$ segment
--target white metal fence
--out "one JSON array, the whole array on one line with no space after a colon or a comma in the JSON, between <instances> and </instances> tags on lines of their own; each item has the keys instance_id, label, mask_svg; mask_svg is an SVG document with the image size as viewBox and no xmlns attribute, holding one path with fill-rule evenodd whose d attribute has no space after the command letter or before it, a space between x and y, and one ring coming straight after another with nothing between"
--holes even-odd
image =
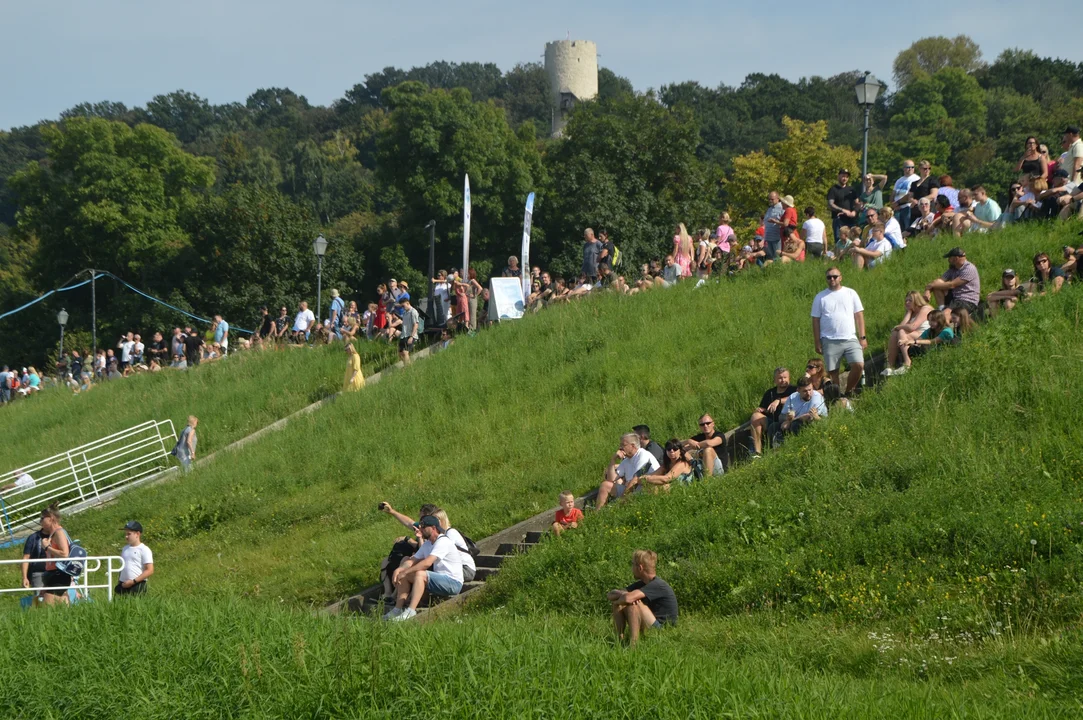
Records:
<instances>
[{"instance_id":1,"label":"white metal fence","mask_svg":"<svg viewBox=\"0 0 1083 720\"><path fill-rule=\"evenodd\" d=\"M114 588L119 578L119 573L123 570L124 564L123 558L119 556L89 556L80 561L85 561L85 567L79 578L73 579L70 589L74 589L83 598L90 598L89 590L105 589L107 600L112 601ZM21 571L18 576L19 586L10 588L0 587L0 593L38 593L44 590L52 590L69 589L68 587L58 586L42 588L25 588L21 586ZM105 560L104 572L105 576L105 582L90 583L90 575L104 571L102 565ZM24 561L18 558L9 560L0 560L0 565L21 565ZM42 560L37 560L32 568L46 562ZM6 578L9 573L4 573Z\"/></svg>"},{"instance_id":2,"label":"white metal fence","mask_svg":"<svg viewBox=\"0 0 1083 720\"><path fill-rule=\"evenodd\" d=\"M15 531L34 526L42 509L55 502L64 507L99 499L106 493L162 471L169 464L167 459L176 441L177 435L171 420L156 421L152 420L4 474L0 478L0 487L14 483L26 474L33 482L0 493L0 530L13 540Z\"/></svg>"}]
</instances>

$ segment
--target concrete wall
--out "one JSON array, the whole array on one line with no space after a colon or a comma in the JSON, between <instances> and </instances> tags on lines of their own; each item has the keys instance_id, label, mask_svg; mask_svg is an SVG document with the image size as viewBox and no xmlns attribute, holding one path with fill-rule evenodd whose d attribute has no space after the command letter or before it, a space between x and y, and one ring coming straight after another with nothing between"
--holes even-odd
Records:
<instances>
[{"instance_id":1,"label":"concrete wall","mask_svg":"<svg viewBox=\"0 0 1083 720\"><path fill-rule=\"evenodd\" d=\"M563 40L547 43L545 47L545 67L551 86L551 107L553 115L553 137L559 136L566 123L567 109L561 109L561 93L572 93L579 100L592 100L598 95L598 75L597 48L595 42L580 40Z\"/></svg>"}]
</instances>

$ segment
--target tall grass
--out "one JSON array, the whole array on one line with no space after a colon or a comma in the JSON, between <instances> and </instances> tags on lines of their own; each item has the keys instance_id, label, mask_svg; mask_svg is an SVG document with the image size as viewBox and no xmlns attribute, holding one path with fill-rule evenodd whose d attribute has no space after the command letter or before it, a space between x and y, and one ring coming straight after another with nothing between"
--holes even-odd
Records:
<instances>
[{"instance_id":1,"label":"tall grass","mask_svg":"<svg viewBox=\"0 0 1083 720\"><path fill-rule=\"evenodd\" d=\"M605 620L489 617L420 627L318 617L273 607L192 601L176 602L148 597L137 601L4 616L5 632L0 637L0 714L6 717L151 718L296 717L557 718L725 717L818 718L1062 717L1078 710L1075 683L1060 668L1078 666L1082 658L1078 633L973 646L961 641L841 630L826 622L795 627L744 619L713 621L684 616L679 627L649 636L633 651L613 645Z\"/></svg>"},{"instance_id":2,"label":"tall grass","mask_svg":"<svg viewBox=\"0 0 1083 720\"><path fill-rule=\"evenodd\" d=\"M352 394L229 457L172 484L126 494L115 505L71 518L72 529L96 552L120 546L118 527L130 517L142 520L162 568L155 581L166 591L234 598L249 597L303 604L333 600L375 580L378 561L399 528L375 507L383 499L411 513L423 502L438 502L467 534L479 538L553 505L560 489L583 491L595 486L620 434L638 422L649 422L657 438L692 435L698 414L708 409L722 428L742 422L756 404L776 364L799 368L812 353L808 313L812 295L823 286L823 265L811 264L777 268L694 290L691 284L631 297L605 296L547 311L458 342L448 350L361 393ZM871 272L844 271L844 282L862 293L873 348L882 347L891 326L900 319L904 293L941 274L949 242L920 241L901 258ZM968 238L964 245L988 284L1008 265L1018 268L1035 250L1057 248L1064 236L1039 226ZM955 429L932 436L909 424L907 432L927 443L909 464L935 463ZM861 412L863 423L910 423L909 416L875 398ZM778 463L733 478L734 492L761 477ZM832 476L860 476L852 463L839 458ZM893 460L910 454L880 447L875 457ZM807 461L803 473L821 472ZM898 559L911 570L917 559Z\"/></svg>"},{"instance_id":3,"label":"tall grass","mask_svg":"<svg viewBox=\"0 0 1083 720\"><path fill-rule=\"evenodd\" d=\"M152 419L172 419L179 433L189 415L200 417L200 451L210 453L342 388L346 364L342 348L338 347L288 348L275 352L244 352L182 372L168 369L158 373L145 373L99 384L90 391L76 396L63 388L50 389L0 409L0 471L24 465ZM359 343L365 373L369 375L397 360L394 350L385 343Z\"/></svg>"}]
</instances>

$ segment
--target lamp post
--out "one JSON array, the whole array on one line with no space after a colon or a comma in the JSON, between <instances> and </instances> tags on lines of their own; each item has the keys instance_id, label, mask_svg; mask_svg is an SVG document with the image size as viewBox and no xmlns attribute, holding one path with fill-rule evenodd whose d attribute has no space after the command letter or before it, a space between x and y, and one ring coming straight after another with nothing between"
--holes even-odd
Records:
<instances>
[{"instance_id":1,"label":"lamp post","mask_svg":"<svg viewBox=\"0 0 1083 720\"><path fill-rule=\"evenodd\" d=\"M864 133L862 179L867 174L868 154L869 119L871 108L874 104L877 96L884 87L867 70L864 75L854 86L858 104L864 108Z\"/></svg>"},{"instance_id":2,"label":"lamp post","mask_svg":"<svg viewBox=\"0 0 1083 720\"><path fill-rule=\"evenodd\" d=\"M317 312L318 324L322 325L322 262L327 249L328 241L320 234L313 242L313 248L318 260L318 287Z\"/></svg>"},{"instance_id":3,"label":"lamp post","mask_svg":"<svg viewBox=\"0 0 1083 720\"><path fill-rule=\"evenodd\" d=\"M427 303L427 310L426 327L430 326L442 326L441 319L446 318L446 309L440 308L444 315L436 311L435 304L435 296L433 280L435 276L435 220L431 220L426 224L425 229L429 231L430 248L429 257L429 279Z\"/></svg>"},{"instance_id":4,"label":"lamp post","mask_svg":"<svg viewBox=\"0 0 1083 720\"><path fill-rule=\"evenodd\" d=\"M69 315L63 307L57 314L57 321L60 326L60 346L58 360L58 366L60 360L64 357L64 332L66 324L69 318ZM58 370L58 376L59 374L59 368Z\"/></svg>"}]
</instances>

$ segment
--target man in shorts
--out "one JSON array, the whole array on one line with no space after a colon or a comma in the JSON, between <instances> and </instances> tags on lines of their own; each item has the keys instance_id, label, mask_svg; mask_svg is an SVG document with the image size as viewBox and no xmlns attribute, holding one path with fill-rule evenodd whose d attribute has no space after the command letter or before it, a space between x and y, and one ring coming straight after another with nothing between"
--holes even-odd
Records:
<instances>
[{"instance_id":1,"label":"man in shorts","mask_svg":"<svg viewBox=\"0 0 1083 720\"><path fill-rule=\"evenodd\" d=\"M679 611L675 594L669 585L656 575L657 554L649 550L638 550L633 553L632 572L637 581L624 589L613 589L606 594L611 605L614 628L619 641L634 645L641 634L649 629L659 629L677 624Z\"/></svg>"},{"instance_id":2,"label":"man in shorts","mask_svg":"<svg viewBox=\"0 0 1083 720\"><path fill-rule=\"evenodd\" d=\"M419 327L419 312L412 307L408 294L404 294L398 299L398 304L402 311L402 333L398 347L400 357L405 366L410 364L410 353L418 339Z\"/></svg>"},{"instance_id":3,"label":"man in shorts","mask_svg":"<svg viewBox=\"0 0 1083 720\"><path fill-rule=\"evenodd\" d=\"M718 432L712 417L708 414L702 414L697 422L701 431L682 443L685 450L692 453L697 453L699 459L702 463L704 475L722 475L724 471L723 457L726 453L726 439L724 433Z\"/></svg>"},{"instance_id":4,"label":"man in shorts","mask_svg":"<svg viewBox=\"0 0 1083 720\"><path fill-rule=\"evenodd\" d=\"M816 295L812 304L811 312L815 351L824 356L824 365L834 383L838 386L840 361L845 358L849 367L848 377L844 394L849 395L859 385L864 369L863 353L867 346L863 306L857 293L852 289L843 287L841 271L836 267L830 267L826 273L827 288Z\"/></svg>"},{"instance_id":5,"label":"man in shorts","mask_svg":"<svg viewBox=\"0 0 1083 720\"><path fill-rule=\"evenodd\" d=\"M439 519L432 515L425 515L417 522L424 541L416 553L402 562L391 577L396 591L396 607L386 615L386 619L404 621L416 616L416 609L424 595L450 597L457 595L461 591L463 582L463 566L460 552L441 526Z\"/></svg>"},{"instance_id":6,"label":"man in shorts","mask_svg":"<svg viewBox=\"0 0 1083 720\"><path fill-rule=\"evenodd\" d=\"M950 324L952 310L966 309L972 317L976 317L980 300L980 278L974 265L967 260L964 249L955 246L943 257L949 261L949 268L943 275L926 286L926 297L931 300L935 299L936 308L943 311L946 323Z\"/></svg>"},{"instance_id":7,"label":"man in shorts","mask_svg":"<svg viewBox=\"0 0 1083 720\"><path fill-rule=\"evenodd\" d=\"M639 476L655 472L660 466L658 460L649 452L640 446L640 437L633 432L622 435L618 451L613 456L598 491L596 506L597 510L603 508L611 495L620 498L632 486Z\"/></svg>"}]
</instances>

